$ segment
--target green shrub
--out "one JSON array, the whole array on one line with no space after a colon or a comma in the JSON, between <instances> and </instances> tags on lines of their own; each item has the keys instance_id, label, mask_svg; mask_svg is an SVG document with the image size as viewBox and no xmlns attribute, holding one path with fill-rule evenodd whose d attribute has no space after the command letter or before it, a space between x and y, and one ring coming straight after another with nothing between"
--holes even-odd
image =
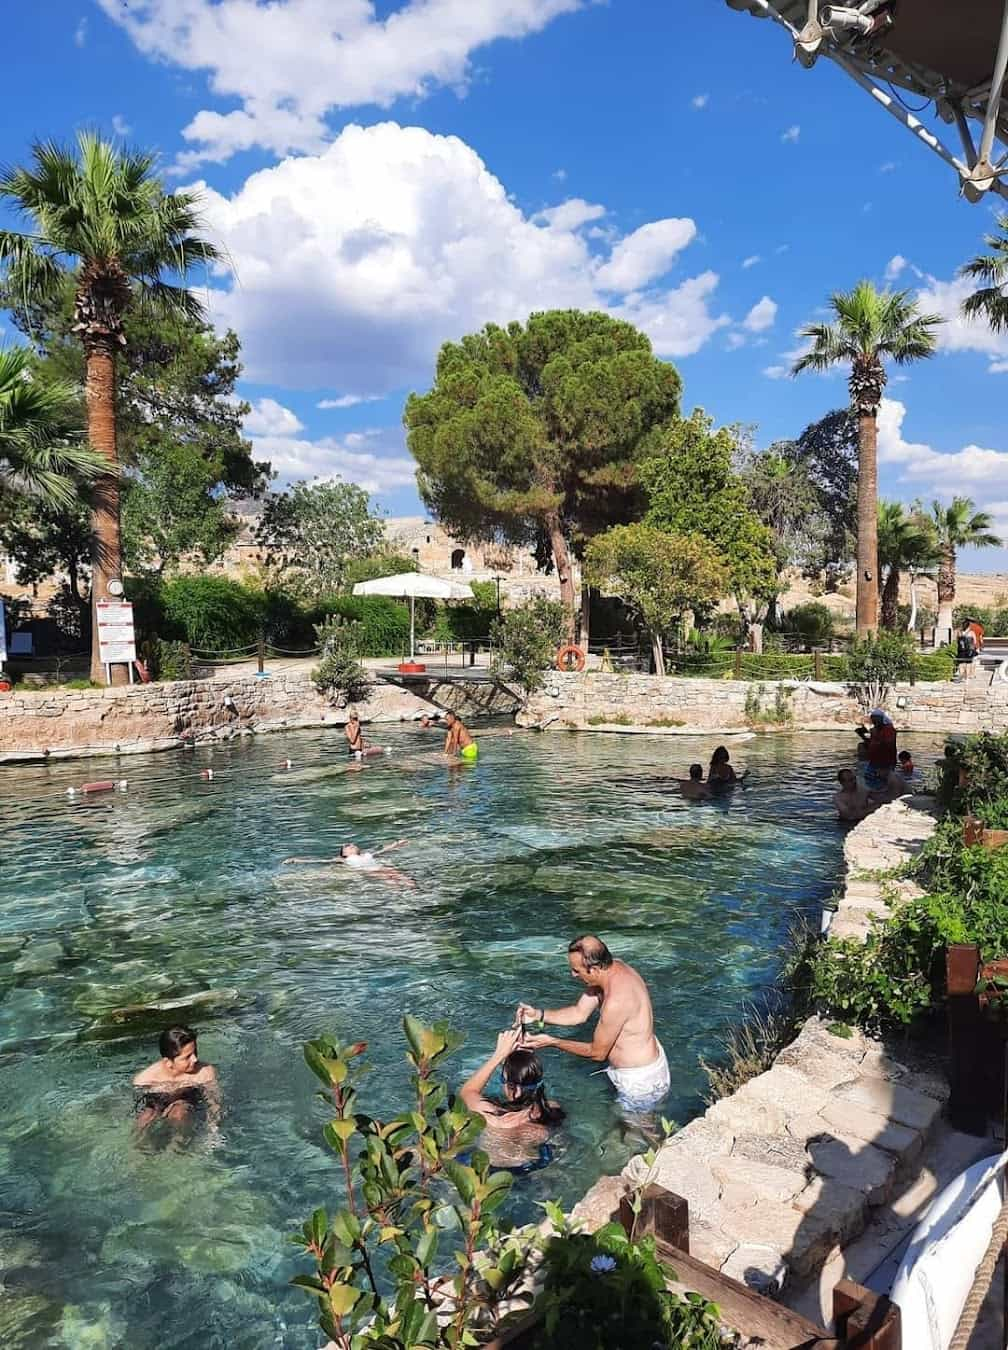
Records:
<instances>
[{"instance_id":1,"label":"green shrub","mask_svg":"<svg viewBox=\"0 0 1008 1350\"><path fill-rule=\"evenodd\" d=\"M192 664L191 653L187 643L150 637L142 646L141 653L152 679L162 681L190 680L192 676Z\"/></svg>"},{"instance_id":2,"label":"green shrub","mask_svg":"<svg viewBox=\"0 0 1008 1350\"><path fill-rule=\"evenodd\" d=\"M914 678L917 667L917 648L910 634L881 631L869 637L855 640L847 659L847 676L851 693L865 712L883 705L893 684Z\"/></svg>"},{"instance_id":3,"label":"green shrub","mask_svg":"<svg viewBox=\"0 0 1008 1350\"><path fill-rule=\"evenodd\" d=\"M316 627L315 633L321 656L319 666L312 670L310 678L319 693L342 705L363 701L367 698L370 688L367 673L358 659L364 638L361 622L334 615Z\"/></svg>"},{"instance_id":4,"label":"green shrub","mask_svg":"<svg viewBox=\"0 0 1008 1350\"><path fill-rule=\"evenodd\" d=\"M326 616L338 616L355 621L360 625L360 641L358 655L369 657L400 657L409 650L410 617L408 605L388 597L378 596L333 596L325 599L314 611L316 625Z\"/></svg>"},{"instance_id":5,"label":"green shrub","mask_svg":"<svg viewBox=\"0 0 1008 1350\"><path fill-rule=\"evenodd\" d=\"M833 635L835 623L833 612L826 605L815 601L811 601L794 606L786 615L787 629L800 635L808 645L813 646L826 641Z\"/></svg>"},{"instance_id":6,"label":"green shrub","mask_svg":"<svg viewBox=\"0 0 1008 1350\"><path fill-rule=\"evenodd\" d=\"M496 584L491 581L475 581L470 583L475 597L475 604L462 603L438 606L431 636L440 641L456 641L488 637L497 616L496 598L497 594Z\"/></svg>"},{"instance_id":7,"label":"green shrub","mask_svg":"<svg viewBox=\"0 0 1008 1350\"><path fill-rule=\"evenodd\" d=\"M345 563L343 584L349 592L356 583L411 572L418 571L417 561L414 557L395 553L383 552L351 559Z\"/></svg>"},{"instance_id":8,"label":"green shrub","mask_svg":"<svg viewBox=\"0 0 1008 1350\"><path fill-rule=\"evenodd\" d=\"M505 612L493 625L492 636L497 649L494 668L515 681L529 694L541 687L545 672L553 664L557 650L563 640L567 621L566 611L561 603L542 598L535 598L522 606Z\"/></svg>"},{"instance_id":9,"label":"green shrub","mask_svg":"<svg viewBox=\"0 0 1008 1350\"><path fill-rule=\"evenodd\" d=\"M255 644L262 628L266 609L263 593L247 587L229 578L207 575L177 576L162 585L160 597L164 615L164 629L160 635L185 641L200 651L230 652Z\"/></svg>"}]
</instances>

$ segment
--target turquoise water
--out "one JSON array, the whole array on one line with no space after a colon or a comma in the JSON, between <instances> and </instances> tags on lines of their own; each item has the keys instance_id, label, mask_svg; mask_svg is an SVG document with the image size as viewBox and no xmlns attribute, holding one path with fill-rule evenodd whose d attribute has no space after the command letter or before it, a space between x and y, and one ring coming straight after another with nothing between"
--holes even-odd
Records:
<instances>
[{"instance_id":1,"label":"turquoise water","mask_svg":"<svg viewBox=\"0 0 1008 1350\"><path fill-rule=\"evenodd\" d=\"M449 768L437 759L437 736L401 726L374 729L394 754L351 772L337 730L244 740L211 750L35 767L6 767L0 886L0 1259L0 1345L30 1347L316 1347L311 1302L285 1284L298 1267L285 1237L317 1203L338 1203L337 1170L319 1135L324 1113L300 1054L301 1041L326 1028L371 1046L365 1105L381 1114L406 1104L401 1014L448 1019L469 1037L451 1065L456 1083L483 1059L520 999L559 1005L577 994L566 972L566 941L594 929L648 978L674 1084L664 1113L682 1123L698 1110L703 1079L697 1063L744 1001L771 986L793 915L814 912L836 883L843 839L830 806L835 768L852 752L850 742L766 737L732 745L733 759L752 768L748 785L728 799L689 805L659 780L710 754L711 744L677 738L519 734L485 739L477 767ZM202 1057L218 1066L225 1106L220 1138L162 1150L132 1135L130 1076L155 1057L156 1028L175 1017L115 1022L112 1010L216 990L218 1004L193 1013ZM623 1139L606 1080L584 1062L552 1051L547 1066L550 1093L569 1108L552 1166L517 1182L511 1214L526 1219L546 1195L572 1203L602 1171L617 1171L635 1147ZM411 842L390 859L419 883L409 892L339 867L279 866L287 854L333 855L348 838L372 848L404 836ZM67 785L127 775L129 791L92 799L66 796Z\"/></svg>"}]
</instances>

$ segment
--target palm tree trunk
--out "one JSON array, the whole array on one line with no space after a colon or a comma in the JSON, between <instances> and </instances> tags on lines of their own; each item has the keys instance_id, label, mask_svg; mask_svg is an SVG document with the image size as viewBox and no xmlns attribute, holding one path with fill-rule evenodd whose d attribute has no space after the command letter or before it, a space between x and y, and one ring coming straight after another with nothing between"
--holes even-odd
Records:
<instances>
[{"instance_id":1,"label":"palm tree trunk","mask_svg":"<svg viewBox=\"0 0 1008 1350\"><path fill-rule=\"evenodd\" d=\"M890 631L896 631L898 627L898 601L901 570L895 566L891 565L888 570L881 597L881 626Z\"/></svg>"},{"instance_id":2,"label":"palm tree trunk","mask_svg":"<svg viewBox=\"0 0 1008 1350\"><path fill-rule=\"evenodd\" d=\"M942 549L942 554L937 573L938 611L936 626L936 642L951 642L953 626L953 613L956 591L956 552L954 546L946 545Z\"/></svg>"},{"instance_id":3,"label":"palm tree trunk","mask_svg":"<svg viewBox=\"0 0 1008 1350\"><path fill-rule=\"evenodd\" d=\"M119 506L119 482L117 473L113 472L101 476L94 486L92 497L92 584L91 588L92 630L91 680L97 683L104 683L105 673L100 657L96 604L97 600L111 598L108 588L109 580L121 580L122 570ZM115 356L111 344L100 343L90 347L86 354L86 379L85 392L89 440L92 447L105 458L115 470L118 466L116 431L116 381ZM128 682L128 668L119 665L112 668L112 684L121 685Z\"/></svg>"},{"instance_id":4,"label":"palm tree trunk","mask_svg":"<svg viewBox=\"0 0 1008 1350\"><path fill-rule=\"evenodd\" d=\"M857 637L863 638L877 632L879 607L877 526L878 522L877 478L877 420L875 412L861 412L859 416L859 445L857 510L858 526L857 549L856 626Z\"/></svg>"},{"instance_id":5,"label":"palm tree trunk","mask_svg":"<svg viewBox=\"0 0 1008 1350\"><path fill-rule=\"evenodd\" d=\"M909 633L915 633L918 610L917 579L915 574L911 569L909 585L910 597L910 611L907 629Z\"/></svg>"},{"instance_id":6,"label":"palm tree trunk","mask_svg":"<svg viewBox=\"0 0 1008 1350\"><path fill-rule=\"evenodd\" d=\"M567 615L567 627L566 638L567 642L573 644L575 635L575 622L576 618L574 589L571 571L570 558L566 540L561 528L558 514L552 513L545 518L545 524L554 558L560 585L560 598Z\"/></svg>"}]
</instances>

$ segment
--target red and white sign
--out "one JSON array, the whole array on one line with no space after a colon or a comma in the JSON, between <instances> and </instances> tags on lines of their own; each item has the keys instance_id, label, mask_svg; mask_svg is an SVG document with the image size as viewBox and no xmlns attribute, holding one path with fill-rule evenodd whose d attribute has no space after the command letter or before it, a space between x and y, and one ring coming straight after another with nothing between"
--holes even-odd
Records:
<instances>
[{"instance_id":1,"label":"red and white sign","mask_svg":"<svg viewBox=\"0 0 1008 1350\"><path fill-rule=\"evenodd\" d=\"M136 651L132 604L127 602L99 600L96 605L100 659L104 665L123 663L132 664L136 659Z\"/></svg>"}]
</instances>

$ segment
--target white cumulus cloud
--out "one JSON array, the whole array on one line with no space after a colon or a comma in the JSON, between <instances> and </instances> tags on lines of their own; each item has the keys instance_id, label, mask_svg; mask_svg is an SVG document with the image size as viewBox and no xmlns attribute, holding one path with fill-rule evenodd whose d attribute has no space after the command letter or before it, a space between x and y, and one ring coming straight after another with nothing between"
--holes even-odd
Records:
<instances>
[{"instance_id":1,"label":"white cumulus cloud","mask_svg":"<svg viewBox=\"0 0 1008 1350\"><path fill-rule=\"evenodd\" d=\"M227 249L237 275L206 295L216 322L241 332L248 379L290 388L347 389L362 397L428 383L440 343L494 322L522 321L533 311L554 307L606 309L643 327L663 357L694 353L728 318L711 311L719 276L711 270L673 284L656 284L697 232L692 219L654 221L614 244L586 239L585 231L541 223L523 213L474 151L459 139L389 122L365 129L351 124L321 155L292 158L253 174L230 198L204 187L207 232Z\"/></svg>"},{"instance_id":2,"label":"white cumulus cloud","mask_svg":"<svg viewBox=\"0 0 1008 1350\"><path fill-rule=\"evenodd\" d=\"M363 403L375 401L375 396L348 394L333 398L326 398L317 402L316 407L321 410L346 409Z\"/></svg>"},{"instance_id":3,"label":"white cumulus cloud","mask_svg":"<svg viewBox=\"0 0 1008 1350\"><path fill-rule=\"evenodd\" d=\"M709 93L702 93L695 96L691 99L691 106L696 110L702 110L708 105L710 97Z\"/></svg>"},{"instance_id":4,"label":"white cumulus cloud","mask_svg":"<svg viewBox=\"0 0 1008 1350\"><path fill-rule=\"evenodd\" d=\"M954 451L939 451L925 443L915 443L906 439L903 430L907 415L906 404L894 399L883 399L878 413L878 450L880 463L897 466L900 481L908 484L908 495L948 499L955 495L965 495L973 498L980 509L990 510L997 515L991 504L993 497L1008 498L1008 450L1001 450L970 444Z\"/></svg>"},{"instance_id":5,"label":"white cumulus cloud","mask_svg":"<svg viewBox=\"0 0 1008 1350\"><path fill-rule=\"evenodd\" d=\"M902 255L897 253L888 262L885 269L885 279L888 281L895 281L908 265L907 259Z\"/></svg>"},{"instance_id":6,"label":"white cumulus cloud","mask_svg":"<svg viewBox=\"0 0 1008 1350\"><path fill-rule=\"evenodd\" d=\"M754 254L748 256L743 260L741 265L743 269L748 269L762 262L761 255Z\"/></svg>"},{"instance_id":7,"label":"white cumulus cloud","mask_svg":"<svg viewBox=\"0 0 1008 1350\"><path fill-rule=\"evenodd\" d=\"M597 282L605 290L620 292L635 291L661 276L669 270L678 253L694 239L697 233L694 221L688 218L668 218L643 225L616 244L608 262L599 268L596 275Z\"/></svg>"},{"instance_id":8,"label":"white cumulus cloud","mask_svg":"<svg viewBox=\"0 0 1008 1350\"><path fill-rule=\"evenodd\" d=\"M415 485L416 463L401 444L401 433L389 428L350 433L343 437L304 438L293 435L265 435L252 438L255 457L268 459L276 473L279 487L297 480L323 481L338 477L357 484L369 493L380 494Z\"/></svg>"},{"instance_id":9,"label":"white cumulus cloud","mask_svg":"<svg viewBox=\"0 0 1008 1350\"><path fill-rule=\"evenodd\" d=\"M291 410L270 397L263 397L255 402L244 420L244 430L249 437L272 436L291 436L303 430L303 424Z\"/></svg>"},{"instance_id":10,"label":"white cumulus cloud","mask_svg":"<svg viewBox=\"0 0 1008 1350\"><path fill-rule=\"evenodd\" d=\"M782 133L781 140L784 143L795 143L799 140L800 134L800 124L793 124Z\"/></svg>"},{"instance_id":11,"label":"white cumulus cloud","mask_svg":"<svg viewBox=\"0 0 1008 1350\"><path fill-rule=\"evenodd\" d=\"M582 225L601 218L606 215L606 208L598 204L592 204L580 198L572 198L555 206L540 211L533 219L560 231L570 231L579 229Z\"/></svg>"},{"instance_id":12,"label":"white cumulus cloud","mask_svg":"<svg viewBox=\"0 0 1008 1350\"><path fill-rule=\"evenodd\" d=\"M74 31L74 44L79 47L84 47L87 41L88 27L88 20L86 16L80 19Z\"/></svg>"},{"instance_id":13,"label":"white cumulus cloud","mask_svg":"<svg viewBox=\"0 0 1008 1350\"><path fill-rule=\"evenodd\" d=\"M335 109L369 105L389 106L397 97L421 97L439 87L465 88L473 53L499 38L519 39L540 31L558 16L580 9L584 0L407 0L393 8L363 0L207 0L97 0L108 17L125 29L139 51L151 58L191 71L208 71L210 92L240 105L226 112L203 108L182 131L194 149L181 159L190 166L203 161L222 162L237 152L258 146L281 156L292 151L317 151L330 138L326 118Z\"/></svg>"},{"instance_id":14,"label":"white cumulus cloud","mask_svg":"<svg viewBox=\"0 0 1008 1350\"><path fill-rule=\"evenodd\" d=\"M114 134L122 139L130 135L132 127L121 114L114 114L111 120L111 124Z\"/></svg>"},{"instance_id":15,"label":"white cumulus cloud","mask_svg":"<svg viewBox=\"0 0 1008 1350\"><path fill-rule=\"evenodd\" d=\"M963 316L961 307L963 302L976 286L970 279L957 277L947 280L927 277L917 296L917 302L922 312L940 314L945 320L936 331L940 350L955 352L973 352L989 358L990 373L1001 373L1008 368L1008 334L994 332L984 320L968 320Z\"/></svg>"},{"instance_id":16,"label":"white cumulus cloud","mask_svg":"<svg viewBox=\"0 0 1008 1350\"><path fill-rule=\"evenodd\" d=\"M775 320L778 308L778 304L768 296L763 296L750 310L743 321L743 326L751 332L757 333L762 332L771 327Z\"/></svg>"}]
</instances>

